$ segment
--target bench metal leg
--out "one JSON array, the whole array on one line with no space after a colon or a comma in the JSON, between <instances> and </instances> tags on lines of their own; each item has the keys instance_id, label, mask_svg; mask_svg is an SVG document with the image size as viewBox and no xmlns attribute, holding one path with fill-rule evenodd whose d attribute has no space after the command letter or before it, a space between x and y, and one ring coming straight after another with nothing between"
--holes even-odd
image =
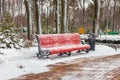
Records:
<instances>
[{"instance_id":1,"label":"bench metal leg","mask_svg":"<svg viewBox=\"0 0 120 80\"><path fill-rule=\"evenodd\" d=\"M58 56L62 56L64 54L68 54L66 55L71 56L71 52L64 52L59 54L58 55Z\"/></svg>"},{"instance_id":2,"label":"bench metal leg","mask_svg":"<svg viewBox=\"0 0 120 80\"><path fill-rule=\"evenodd\" d=\"M70 56L71 56L71 52L68 52L67 55Z\"/></svg>"},{"instance_id":3,"label":"bench metal leg","mask_svg":"<svg viewBox=\"0 0 120 80\"><path fill-rule=\"evenodd\" d=\"M48 57L50 54L49 50L40 50L38 54L37 55L38 59L43 58L48 58Z\"/></svg>"},{"instance_id":4,"label":"bench metal leg","mask_svg":"<svg viewBox=\"0 0 120 80\"><path fill-rule=\"evenodd\" d=\"M88 53L90 50L88 49L84 52Z\"/></svg>"},{"instance_id":5,"label":"bench metal leg","mask_svg":"<svg viewBox=\"0 0 120 80\"><path fill-rule=\"evenodd\" d=\"M81 50L83 51L87 53L91 50L88 49L87 50ZM78 50L77 53L80 53L82 51L80 50Z\"/></svg>"},{"instance_id":6,"label":"bench metal leg","mask_svg":"<svg viewBox=\"0 0 120 80\"><path fill-rule=\"evenodd\" d=\"M80 53L81 51L82 50L78 50L77 53Z\"/></svg>"},{"instance_id":7,"label":"bench metal leg","mask_svg":"<svg viewBox=\"0 0 120 80\"><path fill-rule=\"evenodd\" d=\"M58 56L62 56L63 54L64 53L60 53L59 55L58 53Z\"/></svg>"}]
</instances>

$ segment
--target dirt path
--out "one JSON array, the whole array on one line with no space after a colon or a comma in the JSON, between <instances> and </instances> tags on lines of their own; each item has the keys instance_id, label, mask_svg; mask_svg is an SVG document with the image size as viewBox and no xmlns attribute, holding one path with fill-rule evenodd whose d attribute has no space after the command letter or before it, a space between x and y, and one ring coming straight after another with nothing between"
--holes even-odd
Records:
<instances>
[{"instance_id":1,"label":"dirt path","mask_svg":"<svg viewBox=\"0 0 120 80\"><path fill-rule=\"evenodd\" d=\"M75 60L64 63L59 63L52 65L47 66L51 68L49 72L42 73L36 74L30 74L22 76L16 79L11 79L14 80L120 80L120 54L118 55L103 57L95 57L87 58L75 59Z\"/></svg>"}]
</instances>

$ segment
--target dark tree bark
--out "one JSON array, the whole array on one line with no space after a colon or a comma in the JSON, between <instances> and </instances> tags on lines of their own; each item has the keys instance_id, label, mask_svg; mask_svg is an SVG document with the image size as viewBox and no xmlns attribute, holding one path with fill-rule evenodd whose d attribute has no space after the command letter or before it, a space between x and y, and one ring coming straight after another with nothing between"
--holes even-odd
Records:
<instances>
[{"instance_id":1,"label":"dark tree bark","mask_svg":"<svg viewBox=\"0 0 120 80\"><path fill-rule=\"evenodd\" d=\"M59 15L60 17L59 12L59 0L55 0L56 8L56 21L55 19L56 23L56 33L60 33L60 28L59 30L60 26L60 20Z\"/></svg>"},{"instance_id":2,"label":"dark tree bark","mask_svg":"<svg viewBox=\"0 0 120 80\"><path fill-rule=\"evenodd\" d=\"M97 36L98 34L99 30L98 32L99 28L99 24L100 12L100 0L95 0L94 4L95 2L95 10L94 14L93 27L93 34L94 32Z\"/></svg>"},{"instance_id":3,"label":"dark tree bark","mask_svg":"<svg viewBox=\"0 0 120 80\"><path fill-rule=\"evenodd\" d=\"M56 34L58 32L57 29L58 31L57 26L58 26L57 23L58 23L57 20L57 9L58 11L57 6L57 0L53 0L55 1L55 8L56 6L55 10L56 8L55 17L56 17L55 22L56 30Z\"/></svg>"},{"instance_id":4,"label":"dark tree bark","mask_svg":"<svg viewBox=\"0 0 120 80\"><path fill-rule=\"evenodd\" d=\"M37 34L40 34L40 32L39 29L40 31L39 26L39 18L38 5L38 0L34 0L35 6L35 23L37 30Z\"/></svg>"},{"instance_id":5,"label":"dark tree bark","mask_svg":"<svg viewBox=\"0 0 120 80\"><path fill-rule=\"evenodd\" d=\"M64 0L61 0L61 29L60 33L64 33L64 26L65 28L64 23Z\"/></svg>"},{"instance_id":6,"label":"dark tree bark","mask_svg":"<svg viewBox=\"0 0 120 80\"><path fill-rule=\"evenodd\" d=\"M0 1L0 17L1 15L1 0Z\"/></svg>"},{"instance_id":7,"label":"dark tree bark","mask_svg":"<svg viewBox=\"0 0 120 80\"><path fill-rule=\"evenodd\" d=\"M114 8L113 13L113 25L112 30L115 31L115 18L116 6L116 0L114 0L114 6L113 10Z\"/></svg>"},{"instance_id":8,"label":"dark tree bark","mask_svg":"<svg viewBox=\"0 0 120 80\"><path fill-rule=\"evenodd\" d=\"M31 37L30 32L30 24L29 19L30 19L29 15L30 17L28 4L27 0L24 0L25 8L26 8L27 20L27 37L29 41L31 39L30 35Z\"/></svg>"},{"instance_id":9,"label":"dark tree bark","mask_svg":"<svg viewBox=\"0 0 120 80\"><path fill-rule=\"evenodd\" d=\"M83 22L82 20L83 24L84 29L85 27L85 21L84 16L85 18L85 0L83 0Z\"/></svg>"},{"instance_id":10,"label":"dark tree bark","mask_svg":"<svg viewBox=\"0 0 120 80\"><path fill-rule=\"evenodd\" d=\"M63 33L68 32L67 21L67 0L61 0L61 4L62 8L61 6L62 10L61 8L62 11L61 14L62 12L61 17L61 33Z\"/></svg>"},{"instance_id":11,"label":"dark tree bark","mask_svg":"<svg viewBox=\"0 0 120 80\"><path fill-rule=\"evenodd\" d=\"M4 16L5 10L5 0L2 0L2 10Z\"/></svg>"}]
</instances>

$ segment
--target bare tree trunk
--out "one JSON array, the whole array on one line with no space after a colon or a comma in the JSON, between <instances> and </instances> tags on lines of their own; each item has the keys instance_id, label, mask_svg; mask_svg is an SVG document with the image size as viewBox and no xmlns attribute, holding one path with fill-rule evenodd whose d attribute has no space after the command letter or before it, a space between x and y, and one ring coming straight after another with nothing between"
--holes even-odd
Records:
<instances>
[{"instance_id":1,"label":"bare tree trunk","mask_svg":"<svg viewBox=\"0 0 120 80\"><path fill-rule=\"evenodd\" d=\"M82 15L80 13L82 6L80 0L77 0L79 11L79 16ZM81 19L79 17L79 25L79 27L81 22L80 21Z\"/></svg>"},{"instance_id":2,"label":"bare tree trunk","mask_svg":"<svg viewBox=\"0 0 120 80\"><path fill-rule=\"evenodd\" d=\"M2 22L5 15L5 0L0 0L1 2L1 8L0 6L1 10L1 16L2 14L1 19Z\"/></svg>"},{"instance_id":3,"label":"bare tree trunk","mask_svg":"<svg viewBox=\"0 0 120 80\"><path fill-rule=\"evenodd\" d=\"M19 4L20 4L20 7L19 12L21 16L22 16L22 10L23 4L23 0L21 0ZM21 18L21 27L22 25L22 17Z\"/></svg>"},{"instance_id":4,"label":"bare tree trunk","mask_svg":"<svg viewBox=\"0 0 120 80\"><path fill-rule=\"evenodd\" d=\"M5 13L5 0L2 0L2 10L4 16Z\"/></svg>"},{"instance_id":5,"label":"bare tree trunk","mask_svg":"<svg viewBox=\"0 0 120 80\"><path fill-rule=\"evenodd\" d=\"M42 34L41 19L41 1L40 0L36 0L34 1L35 9L35 15L34 13L35 17L35 26L37 29L37 34Z\"/></svg>"},{"instance_id":6,"label":"bare tree trunk","mask_svg":"<svg viewBox=\"0 0 120 80\"><path fill-rule=\"evenodd\" d=\"M30 29L30 37L32 35L33 23L33 19L32 6L32 1L28 0L28 4L29 8L28 6L29 11L29 15L30 13L29 17Z\"/></svg>"},{"instance_id":7,"label":"bare tree trunk","mask_svg":"<svg viewBox=\"0 0 120 80\"><path fill-rule=\"evenodd\" d=\"M38 10L39 14L38 12L39 16L39 24L38 22L39 26L39 30L40 32L38 33L42 34L42 30L41 19L41 4L40 0L37 2L39 3L38 6Z\"/></svg>"},{"instance_id":8,"label":"bare tree trunk","mask_svg":"<svg viewBox=\"0 0 120 80\"><path fill-rule=\"evenodd\" d=\"M35 26L37 29L37 34L40 34L39 27L39 19L38 6L38 0L34 0L35 6Z\"/></svg>"},{"instance_id":9,"label":"bare tree trunk","mask_svg":"<svg viewBox=\"0 0 120 80\"><path fill-rule=\"evenodd\" d=\"M30 16L28 3L27 0L24 0L25 8L26 8L27 20L27 37L29 41L31 39L30 34L30 20L29 22L30 18L29 16Z\"/></svg>"},{"instance_id":10,"label":"bare tree trunk","mask_svg":"<svg viewBox=\"0 0 120 80\"><path fill-rule=\"evenodd\" d=\"M56 0L56 20L57 18L56 23L56 33L60 33L60 10L59 12L60 8L59 10L60 5L58 4L60 4L59 0Z\"/></svg>"},{"instance_id":11,"label":"bare tree trunk","mask_svg":"<svg viewBox=\"0 0 120 80\"><path fill-rule=\"evenodd\" d=\"M65 28L64 23L64 0L61 0L61 31L59 32L64 33L64 26Z\"/></svg>"},{"instance_id":12,"label":"bare tree trunk","mask_svg":"<svg viewBox=\"0 0 120 80\"><path fill-rule=\"evenodd\" d=\"M80 0L77 0L79 11L81 9L81 5Z\"/></svg>"},{"instance_id":13,"label":"bare tree trunk","mask_svg":"<svg viewBox=\"0 0 120 80\"><path fill-rule=\"evenodd\" d=\"M67 23L66 24L67 20L67 0L61 0L62 4L61 2L62 6L61 9L62 7L62 12L61 25L61 33L69 32L68 31L68 27L66 27Z\"/></svg>"},{"instance_id":14,"label":"bare tree trunk","mask_svg":"<svg viewBox=\"0 0 120 80\"><path fill-rule=\"evenodd\" d=\"M1 0L0 1L0 17L1 15Z\"/></svg>"},{"instance_id":15,"label":"bare tree trunk","mask_svg":"<svg viewBox=\"0 0 120 80\"><path fill-rule=\"evenodd\" d=\"M108 17L109 9L110 1L112 0L107 0L106 13L106 29L108 29L109 24L108 26L109 22L109 17L108 19L109 15Z\"/></svg>"},{"instance_id":16,"label":"bare tree trunk","mask_svg":"<svg viewBox=\"0 0 120 80\"><path fill-rule=\"evenodd\" d=\"M65 32L70 32L68 31L67 22L67 0L64 0L64 28Z\"/></svg>"},{"instance_id":17,"label":"bare tree trunk","mask_svg":"<svg viewBox=\"0 0 120 80\"><path fill-rule=\"evenodd\" d=\"M2 4L1 0L0 1L0 22L1 20L2 12L1 7L2 9Z\"/></svg>"},{"instance_id":18,"label":"bare tree trunk","mask_svg":"<svg viewBox=\"0 0 120 80\"><path fill-rule=\"evenodd\" d=\"M82 7L82 13L83 11L82 16L83 14L82 21L82 27L85 27L85 0L77 0L79 9L79 13Z\"/></svg>"},{"instance_id":19,"label":"bare tree trunk","mask_svg":"<svg viewBox=\"0 0 120 80\"><path fill-rule=\"evenodd\" d=\"M21 31L22 35L23 34L23 30L22 27L23 29L22 18L22 10L23 4L23 0L21 0L20 3L20 15L21 15L20 19Z\"/></svg>"},{"instance_id":20,"label":"bare tree trunk","mask_svg":"<svg viewBox=\"0 0 120 80\"><path fill-rule=\"evenodd\" d=\"M69 27L69 1L71 0L67 0L67 17L66 26L68 30L68 32L70 32Z\"/></svg>"},{"instance_id":21,"label":"bare tree trunk","mask_svg":"<svg viewBox=\"0 0 120 80\"><path fill-rule=\"evenodd\" d=\"M114 0L114 5L113 16L113 26L112 30L115 31L115 17L116 5L116 0Z\"/></svg>"},{"instance_id":22,"label":"bare tree trunk","mask_svg":"<svg viewBox=\"0 0 120 80\"><path fill-rule=\"evenodd\" d=\"M49 33L49 29L48 31L49 27L48 18L48 14L49 8L47 5L46 16L46 23L47 29L47 33ZM48 5L48 2L47 3Z\"/></svg>"},{"instance_id":23,"label":"bare tree trunk","mask_svg":"<svg viewBox=\"0 0 120 80\"><path fill-rule=\"evenodd\" d=\"M85 13L85 0L83 0L83 28L85 28L85 19L84 21Z\"/></svg>"},{"instance_id":24,"label":"bare tree trunk","mask_svg":"<svg viewBox=\"0 0 120 80\"><path fill-rule=\"evenodd\" d=\"M12 2L11 6L12 4L11 8L12 12L10 13L12 13L12 17L16 16L15 15L15 7L14 9L15 5L15 2L13 0Z\"/></svg>"},{"instance_id":25,"label":"bare tree trunk","mask_svg":"<svg viewBox=\"0 0 120 80\"><path fill-rule=\"evenodd\" d=\"M99 25L100 12L100 0L95 0L95 11L93 24L93 32L97 35L98 35L99 29L100 28Z\"/></svg>"}]
</instances>

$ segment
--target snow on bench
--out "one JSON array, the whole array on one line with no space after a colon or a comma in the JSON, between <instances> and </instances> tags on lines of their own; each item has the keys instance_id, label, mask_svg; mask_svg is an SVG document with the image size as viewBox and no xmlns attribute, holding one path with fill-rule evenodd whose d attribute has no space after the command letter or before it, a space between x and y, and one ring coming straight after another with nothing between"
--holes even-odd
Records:
<instances>
[{"instance_id":1,"label":"snow on bench","mask_svg":"<svg viewBox=\"0 0 120 80\"><path fill-rule=\"evenodd\" d=\"M64 34L48 34L36 35L36 38L38 42L38 52L37 57L39 58L47 56L45 57L47 57L52 54L56 54L63 55L61 54L65 53L69 56L71 55L71 51L75 51L76 50L88 52L90 48L90 46L86 44L81 44L81 42L80 35L77 33L66 33Z\"/></svg>"}]
</instances>

